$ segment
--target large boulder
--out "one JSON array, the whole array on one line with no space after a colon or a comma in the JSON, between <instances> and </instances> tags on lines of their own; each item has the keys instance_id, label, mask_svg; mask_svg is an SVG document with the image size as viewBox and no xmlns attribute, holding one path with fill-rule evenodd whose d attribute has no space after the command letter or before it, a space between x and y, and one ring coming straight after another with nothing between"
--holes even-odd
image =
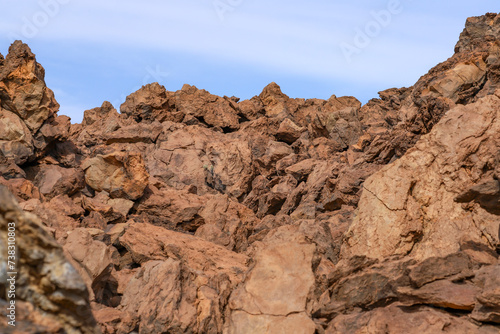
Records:
<instances>
[{"instance_id":1,"label":"large boulder","mask_svg":"<svg viewBox=\"0 0 500 334\"><path fill-rule=\"evenodd\" d=\"M34 155L34 147L32 135L26 125L19 116L14 113L0 107L0 151L2 151L5 157L14 159L16 164L21 165L28 161Z\"/></svg>"},{"instance_id":2,"label":"large boulder","mask_svg":"<svg viewBox=\"0 0 500 334\"><path fill-rule=\"evenodd\" d=\"M116 152L104 155L98 155L85 161L82 165L82 168L85 172L85 182L96 191L106 191L114 198L123 198L135 200L142 196L147 185L149 175L145 167L141 153L125 152Z\"/></svg>"}]
</instances>

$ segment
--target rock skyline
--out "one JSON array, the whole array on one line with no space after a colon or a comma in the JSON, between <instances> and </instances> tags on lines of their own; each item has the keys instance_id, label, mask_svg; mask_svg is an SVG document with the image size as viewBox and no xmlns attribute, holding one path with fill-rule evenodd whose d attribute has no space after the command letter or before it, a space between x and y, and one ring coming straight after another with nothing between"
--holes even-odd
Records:
<instances>
[{"instance_id":1,"label":"rock skyline","mask_svg":"<svg viewBox=\"0 0 500 334\"><path fill-rule=\"evenodd\" d=\"M500 14L491 13L468 19L451 58L434 67L411 87L387 89L363 106L355 97L332 95L328 100L290 98L273 82L258 95L248 100L216 95L187 84L174 93L157 83L149 84L128 96L118 111L108 102L85 112L81 124L72 124L68 116L58 115L59 105L44 80L45 72L28 46L20 41L13 42L6 57L0 55L0 282L2 316L7 319L7 234L9 223L15 223L17 242L16 327L0 322L1 333L227 333L499 333L500 320Z\"/></svg>"}]
</instances>

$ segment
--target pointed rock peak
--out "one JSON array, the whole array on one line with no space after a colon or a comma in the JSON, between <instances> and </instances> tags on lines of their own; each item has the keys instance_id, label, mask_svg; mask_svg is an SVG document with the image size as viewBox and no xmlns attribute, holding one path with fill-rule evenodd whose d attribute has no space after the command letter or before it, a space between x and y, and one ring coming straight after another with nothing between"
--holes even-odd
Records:
<instances>
[{"instance_id":1,"label":"pointed rock peak","mask_svg":"<svg viewBox=\"0 0 500 334\"><path fill-rule=\"evenodd\" d=\"M45 71L43 67L36 62L35 56L27 45L20 41L16 41L9 47L9 53L3 61L3 66L0 67L0 91L2 108L6 109L18 115L28 127L32 133L36 133L44 123L46 121L57 113L59 105L55 99L53 92L47 88L44 79Z\"/></svg>"},{"instance_id":2,"label":"pointed rock peak","mask_svg":"<svg viewBox=\"0 0 500 334\"><path fill-rule=\"evenodd\" d=\"M460 37L455 47L455 52L470 51L479 48L492 42L499 41L500 39L500 14L492 13L487 13L487 14L480 16L468 18L464 29L460 35Z\"/></svg>"},{"instance_id":3,"label":"pointed rock peak","mask_svg":"<svg viewBox=\"0 0 500 334\"><path fill-rule=\"evenodd\" d=\"M18 58L34 59L36 57L35 56L28 45L19 40L14 41L9 48L8 54L6 58L8 60Z\"/></svg>"},{"instance_id":4,"label":"pointed rock peak","mask_svg":"<svg viewBox=\"0 0 500 334\"><path fill-rule=\"evenodd\" d=\"M116 110L112 104L108 101L104 101L102 105L101 104L101 109L103 112L104 113L108 113L113 110L117 111Z\"/></svg>"},{"instance_id":5,"label":"pointed rock peak","mask_svg":"<svg viewBox=\"0 0 500 334\"><path fill-rule=\"evenodd\" d=\"M45 86L44 76L45 78L45 71L43 67L36 62L36 57L32 52L28 45L17 39L9 48L7 55L4 60L2 56L0 59L0 66L3 65L0 74L0 79L5 78L9 74L19 67L28 65L28 73L34 73L38 79L42 81Z\"/></svg>"},{"instance_id":6,"label":"pointed rock peak","mask_svg":"<svg viewBox=\"0 0 500 334\"><path fill-rule=\"evenodd\" d=\"M266 86L263 90L259 96L262 100L263 99L270 96L281 97L288 99L289 97L281 91L281 89L279 85L274 82L272 82Z\"/></svg>"}]
</instances>

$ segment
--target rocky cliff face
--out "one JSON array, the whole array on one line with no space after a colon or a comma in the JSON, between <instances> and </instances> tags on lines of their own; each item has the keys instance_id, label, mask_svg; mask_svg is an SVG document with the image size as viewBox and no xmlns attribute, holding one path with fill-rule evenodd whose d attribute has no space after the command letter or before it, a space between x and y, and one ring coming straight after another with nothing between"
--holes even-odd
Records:
<instances>
[{"instance_id":1,"label":"rocky cliff face","mask_svg":"<svg viewBox=\"0 0 500 334\"><path fill-rule=\"evenodd\" d=\"M44 71L26 45L15 41L5 59L0 54L0 192L0 227L5 234L8 222L17 221L19 237L19 322L25 332L143 333L498 333L500 326L500 15L490 14L469 19L451 58L430 70L413 87L387 90L363 106L354 97L332 97L327 100L288 98L274 82L250 100L216 96L188 85L173 93L156 83L147 85L129 96L118 112L109 102L85 112L82 124L71 124L66 116L57 116L58 104L44 82ZM0 260L6 263L6 239L2 237ZM16 333L2 321L1 332ZM7 287L0 284L3 299Z\"/></svg>"}]
</instances>

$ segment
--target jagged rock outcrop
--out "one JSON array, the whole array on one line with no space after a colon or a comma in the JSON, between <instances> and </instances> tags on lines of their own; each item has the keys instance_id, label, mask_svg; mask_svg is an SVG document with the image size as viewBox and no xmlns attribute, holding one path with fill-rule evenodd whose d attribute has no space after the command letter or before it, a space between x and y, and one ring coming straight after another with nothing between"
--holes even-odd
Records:
<instances>
[{"instance_id":1,"label":"jagged rock outcrop","mask_svg":"<svg viewBox=\"0 0 500 334\"><path fill-rule=\"evenodd\" d=\"M430 70L411 87L387 89L363 106L356 98L332 96L328 99L294 99L284 94L276 83L268 84L258 96L242 101L235 97L218 97L188 84L175 93L154 82L129 95L118 111L108 102L85 112L82 124L71 124L66 116L57 116L57 103L43 80L43 69L25 44L15 41L6 58L0 57L0 174L1 208L37 229L23 235L30 262L23 265L27 291L36 291L24 294L21 304L31 315L18 319L27 332L39 325L49 332L95 332L94 317L104 333L428 333L498 333L500 326L499 260L500 164L500 15L488 14L468 19L452 57ZM74 289L46 277L61 265L74 276ZM73 312L78 304L88 311L90 302L93 317ZM10 190L26 213L19 211L5 189ZM47 266L47 272L34 270L37 263ZM69 305L60 313L60 301ZM43 312L49 313L42 323Z\"/></svg>"},{"instance_id":2,"label":"jagged rock outcrop","mask_svg":"<svg viewBox=\"0 0 500 334\"><path fill-rule=\"evenodd\" d=\"M67 129L69 125L69 119L64 116L55 117L59 106L52 91L46 87L44 80L45 72L44 68L36 62L35 56L27 46L19 41L15 41L10 48L7 56L0 66L0 149L7 158L14 159L17 164L23 164L28 161L32 161L37 155L42 153L49 143L56 139L63 139L67 133Z\"/></svg>"},{"instance_id":3,"label":"jagged rock outcrop","mask_svg":"<svg viewBox=\"0 0 500 334\"><path fill-rule=\"evenodd\" d=\"M282 332L315 333L315 325L309 315L307 308L308 295L313 287L315 279L312 269L312 262L316 247L313 243L307 241L305 236L286 227L281 228L273 235L268 235L262 243L257 245L252 255L254 263L243 284L233 291L229 303L230 317L228 323L227 333Z\"/></svg>"}]
</instances>

